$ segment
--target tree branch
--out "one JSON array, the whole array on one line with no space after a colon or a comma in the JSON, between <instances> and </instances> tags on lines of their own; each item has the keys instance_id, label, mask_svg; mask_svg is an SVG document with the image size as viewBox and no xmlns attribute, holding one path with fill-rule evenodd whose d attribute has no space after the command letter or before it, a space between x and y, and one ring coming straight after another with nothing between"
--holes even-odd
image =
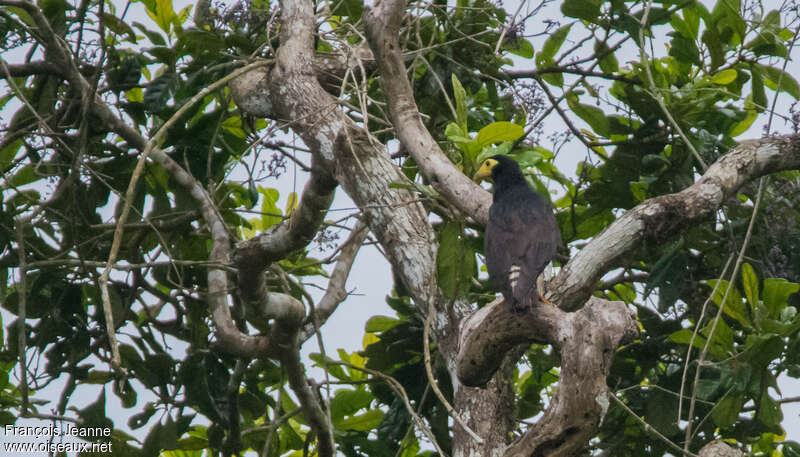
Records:
<instances>
[{"instance_id":1,"label":"tree branch","mask_svg":"<svg viewBox=\"0 0 800 457\"><path fill-rule=\"evenodd\" d=\"M525 314L516 314L500 299L478 310L463 323L458 366L458 377L464 384L476 386L487 382L499 366L505 353L515 346L535 342L552 344L561 353L561 374L556 392L544 414L524 435L506 449L504 457L519 457L535 455L562 456L574 455L594 433L606 412L610 401L607 397L610 393L606 381L616 349L620 344L633 339L638 332L632 315L623 302L613 302L593 297L578 311L570 314L558 308L540 303L536 308Z\"/></svg>"},{"instance_id":2,"label":"tree branch","mask_svg":"<svg viewBox=\"0 0 800 457\"><path fill-rule=\"evenodd\" d=\"M614 81L618 81L636 85L641 85L642 81L625 76L608 73L585 70L578 68L573 68L557 66L533 70L508 70L503 73L510 79L528 79L526 78L540 79L541 75L548 74L556 74L560 73L571 74L588 77L595 77Z\"/></svg>"},{"instance_id":3,"label":"tree branch","mask_svg":"<svg viewBox=\"0 0 800 457\"><path fill-rule=\"evenodd\" d=\"M51 62L45 61L33 61L23 64L7 64L8 74L11 77L24 77L41 74L62 75L62 71L58 66ZM0 79L4 79L8 76L4 73L0 75Z\"/></svg>"},{"instance_id":4,"label":"tree branch","mask_svg":"<svg viewBox=\"0 0 800 457\"><path fill-rule=\"evenodd\" d=\"M333 200L336 183L328 171L315 164L316 160L312 160L312 169L311 176L304 189L298 206L291 214L290 218L269 228L252 239L239 243L232 257L239 271L238 278L238 293L248 309L268 308L266 280L264 271L268 265L292 252L305 246L311 241L322 223L329 207Z\"/></svg>"},{"instance_id":5,"label":"tree branch","mask_svg":"<svg viewBox=\"0 0 800 457\"><path fill-rule=\"evenodd\" d=\"M333 313L341 302L347 298L346 282L356 256L362 245L368 233L366 225L359 222L344 243L338 256L337 261L329 280L328 286L325 293L313 311L316 315L314 322L307 322L301 332L300 340L305 341L314 334L317 330Z\"/></svg>"},{"instance_id":6,"label":"tree branch","mask_svg":"<svg viewBox=\"0 0 800 457\"><path fill-rule=\"evenodd\" d=\"M317 454L321 457L332 457L335 453L335 445L333 435L333 428L321 406L321 399L316 396L310 387L305 374L305 369L300 359L299 347L300 343L296 330L288 340L284 355L281 359L286 369L289 384L297 397L312 429L317 435Z\"/></svg>"},{"instance_id":7,"label":"tree branch","mask_svg":"<svg viewBox=\"0 0 800 457\"><path fill-rule=\"evenodd\" d=\"M423 175L439 193L468 216L472 217L482 224L486 223L491 196L456 168L440 148L423 123L413 96L412 88L407 78L399 41L400 27L404 15L406 2L398 0L384 0L379 2L364 15L368 41L376 58L383 88L386 92L392 121L400 141L414 159Z\"/></svg>"},{"instance_id":8,"label":"tree branch","mask_svg":"<svg viewBox=\"0 0 800 457\"><path fill-rule=\"evenodd\" d=\"M594 291L598 280L608 271L615 266L620 258L644 242L662 242L676 235L701 219L711 214L744 184L752 179L778 171L800 168L800 135L785 135L743 142L711 165L701 178L692 185L680 192L656 197L645 201L625 213L591 241L566 264L548 286L553 298L563 310L573 310L579 308Z\"/></svg>"}]
</instances>

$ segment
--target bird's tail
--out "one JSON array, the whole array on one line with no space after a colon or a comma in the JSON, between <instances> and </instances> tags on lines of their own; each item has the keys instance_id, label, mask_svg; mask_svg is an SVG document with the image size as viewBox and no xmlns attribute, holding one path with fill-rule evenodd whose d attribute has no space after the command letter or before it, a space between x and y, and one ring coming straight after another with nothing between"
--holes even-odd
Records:
<instances>
[{"instance_id":1,"label":"bird's tail","mask_svg":"<svg viewBox=\"0 0 800 457\"><path fill-rule=\"evenodd\" d=\"M538 299L536 287L536 278L531 278L526 272L516 265L512 265L509 271L509 277L512 293L511 307L516 312L526 312L534 307Z\"/></svg>"}]
</instances>

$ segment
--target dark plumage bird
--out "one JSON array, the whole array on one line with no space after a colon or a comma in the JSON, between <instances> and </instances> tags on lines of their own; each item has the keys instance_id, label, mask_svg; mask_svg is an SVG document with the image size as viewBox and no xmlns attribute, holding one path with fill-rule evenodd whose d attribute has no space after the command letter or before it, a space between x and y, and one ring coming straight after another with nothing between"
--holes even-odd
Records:
<instances>
[{"instance_id":1,"label":"dark plumage bird","mask_svg":"<svg viewBox=\"0 0 800 457\"><path fill-rule=\"evenodd\" d=\"M485 160L473 178L478 181L489 178L494 182L493 203L490 208L484 243L486 266L491 280L514 310L518 312L529 310L539 298L548 303L537 289L537 278L554 256L557 248L561 243L561 236L556 220L546 201L529 187L517 163L508 156L496 155Z\"/></svg>"}]
</instances>

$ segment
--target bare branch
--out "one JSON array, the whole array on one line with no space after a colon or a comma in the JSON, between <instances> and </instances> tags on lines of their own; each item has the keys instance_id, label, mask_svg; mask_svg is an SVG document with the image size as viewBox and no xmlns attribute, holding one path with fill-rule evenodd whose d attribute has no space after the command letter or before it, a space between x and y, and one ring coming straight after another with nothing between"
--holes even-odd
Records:
<instances>
[{"instance_id":1,"label":"bare branch","mask_svg":"<svg viewBox=\"0 0 800 457\"><path fill-rule=\"evenodd\" d=\"M321 402L311 389L305 373L305 369L300 359L299 348L299 341L297 332L293 332L292 336L288 339L288 343L284 355L281 359L286 369L288 382L298 399L312 429L317 435L317 454L321 457L332 457L335 453L335 445L333 435L333 428L321 406Z\"/></svg>"},{"instance_id":2,"label":"bare branch","mask_svg":"<svg viewBox=\"0 0 800 457\"><path fill-rule=\"evenodd\" d=\"M636 85L642 85L641 81L626 76L602 72L588 70L584 70L580 68L576 68L556 66L533 70L509 70L503 73L511 79L524 79L528 78L537 79L546 74L572 74L587 77L592 77L615 81L623 82Z\"/></svg>"},{"instance_id":3,"label":"bare branch","mask_svg":"<svg viewBox=\"0 0 800 457\"><path fill-rule=\"evenodd\" d=\"M325 293L313 311L316 315L316 322L307 322L301 332L300 340L305 341L314 334L317 330L333 313L341 302L347 298L346 282L356 256L368 234L367 226L360 221L344 243L338 256L337 261L329 280L328 286Z\"/></svg>"},{"instance_id":4,"label":"bare branch","mask_svg":"<svg viewBox=\"0 0 800 457\"><path fill-rule=\"evenodd\" d=\"M61 75L61 69L51 62L45 61L35 61L22 64L7 64L8 74L11 77L24 77L41 74ZM0 74L0 78L5 79L7 76L6 74Z\"/></svg>"}]
</instances>

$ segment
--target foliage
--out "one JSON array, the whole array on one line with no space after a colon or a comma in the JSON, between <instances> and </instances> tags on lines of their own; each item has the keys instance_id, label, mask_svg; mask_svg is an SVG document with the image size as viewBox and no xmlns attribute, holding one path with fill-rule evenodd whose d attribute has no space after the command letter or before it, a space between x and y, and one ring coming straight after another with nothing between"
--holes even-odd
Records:
<instances>
[{"instance_id":1,"label":"foliage","mask_svg":"<svg viewBox=\"0 0 800 457\"><path fill-rule=\"evenodd\" d=\"M25 70L27 51L36 59L48 56L34 19L25 9L0 3L5 90L0 101L7 124L0 145L3 196L0 211L0 281L5 345L0 356L0 425L14 423L24 410L74 417L86 424L110 424L108 398L115 395L131 419L115 426L113 445L120 455L199 455L206 450L230 455L269 446L264 456L301 455L315 442L307 417L288 388L285 368L270 358L244 361L215 349L206 298L210 235L190 194L164 166L149 162L131 202L133 210L109 289L126 378L110 370L106 323L97 283L137 159L130 144L84 106L71 82L44 71ZM486 156L508 153L520 163L532 187L553 202L566 246L574 250L606 228L622 212L647 199L683 189L775 108L773 98L800 100L800 85L783 63L794 57L798 11L725 0L710 2L654 1L646 16L640 1L561 0L561 23L534 14L526 20L546 28L546 38L528 34L508 10L485 0L459 0L454 8L439 0L415 8L404 43L410 79L426 125L455 165L470 177ZM767 182L747 257L736 277L722 275L728 257L742 247L758 189L749 184L711 220L703 220L681 233L656 236L620 264L617 279L600 283L595 294L624 301L638 313L642 338L618 351L609 382L626 404L669 440L683 444L688 420L693 424L693 452L715 437L731 440L754 455L800 455L800 444L786 440L778 378L800 378L800 231L800 173L791 170ZM141 1L149 21L134 20L112 2L39 1L45 20L72 50L99 98L134 129L149 138L193 96L252 56L272 58L281 27L271 19L278 6L265 0L213 6L207 1L176 11L171 0ZM370 317L361 352L311 355L311 361L333 381L328 409L340 453L349 456L432 455L399 394L366 369L396 378L446 453L452 449L452 426L443 405L431 394L423 363L423 318L399 283L385 298L397 315ZM210 192L229 232L245 240L280 223L297 208L298 194L281 195L274 180L304 154L283 142L292 126L250 117L236 107L227 88L211 92L169 128L161 146ZM467 298L482 305L494 296L481 270L481 231L450 210L422 179L414 159L400 155L399 164L425 202L438 235L437 281L447 299ZM313 257L337 241L339 221L328 220L316 235L317 243L289 254L268 271L267 286L311 304L307 281L327 278L333 259ZM539 415L558 380L558 358L549 347L532 346L514 372L515 414L520 421ZM619 407L611 407L588 452L610 451L615 456L665 455L670 449ZM360 43L364 6L359 0L320 2L316 52L329 55ZM392 139L379 78L372 74L334 94L349 106L364 106L370 117L353 115L385 143ZM32 398L53 381L64 386L56 405L23 404L19 372L19 329L24 328ZM540 124L554 100L568 123L569 135L543 136ZM574 171L558 168L558 155L582 142L587 156ZM83 408L72 406L77 387L95 386L94 402ZM434 374L446 397L452 396L449 371L434 359ZM660 39L667 51L646 55ZM22 302L27 305L23 325L18 322ZM536 71L514 71L513 64Z\"/></svg>"}]
</instances>

